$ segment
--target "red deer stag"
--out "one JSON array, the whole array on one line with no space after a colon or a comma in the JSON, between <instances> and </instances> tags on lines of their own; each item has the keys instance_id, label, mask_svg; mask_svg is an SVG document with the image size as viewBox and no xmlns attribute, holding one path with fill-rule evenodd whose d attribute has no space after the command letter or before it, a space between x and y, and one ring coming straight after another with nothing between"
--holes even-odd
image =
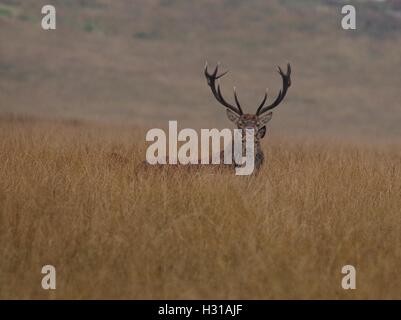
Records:
<instances>
[{"instance_id":1,"label":"red deer stag","mask_svg":"<svg viewBox=\"0 0 401 320\"><path fill-rule=\"evenodd\" d=\"M206 63L204 72L208 83L214 96L219 103L226 107L227 116L230 121L234 122L238 129L241 129L245 138L245 129L253 129L255 134L254 141L255 168L258 170L264 162L264 155L259 141L265 136L266 130L266 124L272 119L272 111L268 112L279 105L283 100L287 93L288 88L291 86L291 67L289 63L287 65L287 71L285 74L279 66L278 71L282 78L282 87L276 99L269 105L266 104L267 98L267 90L261 103L257 109L256 114L244 114L240 104L234 86L234 98L236 106L229 103L223 97L219 82L216 86L216 80L226 75L228 71L218 75L218 69L219 65L217 65L211 75L208 71L208 67ZM220 156L223 157L223 151Z\"/></svg>"}]
</instances>

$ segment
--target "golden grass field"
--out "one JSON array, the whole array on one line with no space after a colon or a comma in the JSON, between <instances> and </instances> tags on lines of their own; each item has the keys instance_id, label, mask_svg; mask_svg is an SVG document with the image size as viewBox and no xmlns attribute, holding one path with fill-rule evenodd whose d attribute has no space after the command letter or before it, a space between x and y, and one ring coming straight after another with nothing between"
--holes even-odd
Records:
<instances>
[{"instance_id":1,"label":"golden grass field","mask_svg":"<svg viewBox=\"0 0 401 320\"><path fill-rule=\"evenodd\" d=\"M267 137L264 146L268 160L257 177L239 177L230 171L206 168L144 168L141 164L145 156L144 131L131 126L117 127L79 122L56 121L50 122L18 117L1 119L0 139L0 298L68 298L199 299L358 298L401 298L401 249L399 245L401 236L401 150L393 146L372 147L360 144L316 141L298 141L287 138ZM57 272L57 290L49 292L41 289L41 267L46 264L55 265ZM353 264L357 270L357 290L341 290L341 266Z\"/></svg>"},{"instance_id":2,"label":"golden grass field","mask_svg":"<svg viewBox=\"0 0 401 320\"><path fill-rule=\"evenodd\" d=\"M343 1L321 0L206 0L198 1L176 0L110 0L52 1L57 9L57 31L43 31L40 25L42 1L7 0L0 3L0 264L0 299L39 298L227 299L330 298L401 298L401 152L401 76L401 4L399 0L377 1L353 1L357 11L357 30L342 30L341 25ZM167 126L168 120L177 120L180 128L222 128L230 125L224 110L213 98L204 78L203 69L206 59L211 66L221 60L221 71L231 70L221 82L224 96L233 102L231 87L235 85L245 112L254 113L268 86L270 102L277 96L281 83L275 67L291 62L293 83L285 100L274 112L263 146L267 160L259 175L239 178L233 171L214 167L144 167L146 129ZM57 272L57 290L49 292L41 288L41 267L47 264L55 265ZM348 263L357 268L357 291L344 291L341 287L341 268Z\"/></svg>"}]
</instances>

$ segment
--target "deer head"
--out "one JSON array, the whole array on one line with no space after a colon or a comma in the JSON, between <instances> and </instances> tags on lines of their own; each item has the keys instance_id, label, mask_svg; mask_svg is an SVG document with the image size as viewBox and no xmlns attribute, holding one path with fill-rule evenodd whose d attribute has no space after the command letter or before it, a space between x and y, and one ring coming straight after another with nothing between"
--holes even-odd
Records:
<instances>
[{"instance_id":1,"label":"deer head","mask_svg":"<svg viewBox=\"0 0 401 320\"><path fill-rule=\"evenodd\" d=\"M204 72L208 83L216 100L226 108L227 115L229 120L235 123L238 129L242 129L244 131L247 129L254 129L255 135L255 142L257 142L265 136L266 130L266 124L272 119L272 111L268 112L279 105L286 95L288 89L291 85L291 67L289 63L287 66L287 71L285 74L279 66L278 71L282 78L282 87L276 99L269 105L266 104L267 96L267 89L262 101L255 114L244 114L240 104L234 86L234 98L236 106L229 103L224 99L220 88L219 79L223 77L228 71L218 75L218 69L219 65L216 66L213 72L209 75L207 63L206 63ZM218 83L216 87L216 79Z\"/></svg>"}]
</instances>

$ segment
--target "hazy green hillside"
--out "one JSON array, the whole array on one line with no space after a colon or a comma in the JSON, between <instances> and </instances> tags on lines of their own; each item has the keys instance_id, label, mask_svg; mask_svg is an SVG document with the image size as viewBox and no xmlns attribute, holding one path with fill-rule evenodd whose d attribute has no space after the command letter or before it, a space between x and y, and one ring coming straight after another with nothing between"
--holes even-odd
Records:
<instances>
[{"instance_id":1,"label":"hazy green hillside","mask_svg":"<svg viewBox=\"0 0 401 320\"><path fill-rule=\"evenodd\" d=\"M83 118L107 121L117 121L153 125L169 119L178 119L181 126L227 126L224 110L213 100L204 80L202 70L206 59L211 64L221 61L223 67L232 70L222 82L225 95L231 99L231 88L235 83L241 100L248 111L254 111L267 86L272 96L276 95L281 81L275 70L276 65L283 65L289 60L293 66L293 86L285 103L276 110L272 125L276 134L304 133L311 135L351 134L356 137L400 138L401 134L401 69L401 14L399 1L375 2L353 1L357 8L357 31L345 31L340 28L342 1L214 0L198 1L176 0L123 1L92 0L70 1L51 1L57 7L57 31L44 31L40 28L41 8L47 1L0 1L0 113L20 113L53 117Z\"/></svg>"}]
</instances>

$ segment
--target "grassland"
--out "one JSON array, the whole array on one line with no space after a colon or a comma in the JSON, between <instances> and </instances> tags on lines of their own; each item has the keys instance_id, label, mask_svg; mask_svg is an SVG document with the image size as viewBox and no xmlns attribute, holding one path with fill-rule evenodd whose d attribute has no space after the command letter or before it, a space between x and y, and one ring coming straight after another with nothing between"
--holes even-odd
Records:
<instances>
[{"instance_id":1,"label":"grassland","mask_svg":"<svg viewBox=\"0 0 401 320\"><path fill-rule=\"evenodd\" d=\"M257 177L239 177L228 171L206 168L195 170L167 168L161 169L145 168L141 165L145 150L144 133L137 128L59 121L50 122L18 117L2 117L0 130L0 298L143 298L210 298L249 298L400 298L401 238L401 151L393 146L373 147L324 141L300 141L271 137L264 146L268 162ZM47 292L41 289L41 266L52 263L57 268L57 291ZM341 266L352 263L357 269L357 291L341 290Z\"/></svg>"},{"instance_id":2,"label":"grassland","mask_svg":"<svg viewBox=\"0 0 401 320\"><path fill-rule=\"evenodd\" d=\"M57 30L47 32L40 28L40 1L7 0L0 4L0 270L0 298L186 298L369 298L401 298L401 284L398 273L401 268L401 150L401 94L401 9L399 0L381 2L353 1L357 8L357 31L341 30L341 2L326 0L249 0L207 0L201 1L167 0L110 1L106 0L52 1L57 10ZM147 168L142 165L145 155L145 129L167 125L167 120L178 120L179 127L207 128L228 126L225 113L212 97L202 73L205 60L212 64L218 61L231 72L222 80L222 92L230 100L230 88L235 84L246 112L254 112L267 86L272 100L281 84L274 67L290 61L293 67L293 84L283 104L275 110L263 147L267 157L266 164L257 177L238 177L232 172L215 168ZM52 263L57 268L57 291L48 292L41 289L41 266ZM341 266L352 263L357 269L357 291L341 290Z\"/></svg>"}]
</instances>

